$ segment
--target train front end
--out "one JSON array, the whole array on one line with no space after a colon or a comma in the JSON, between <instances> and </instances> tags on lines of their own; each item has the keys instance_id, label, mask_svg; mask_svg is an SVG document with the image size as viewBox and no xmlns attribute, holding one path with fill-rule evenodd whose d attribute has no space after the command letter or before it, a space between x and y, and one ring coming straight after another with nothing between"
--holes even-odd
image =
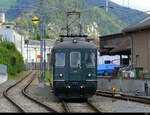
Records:
<instances>
[{"instance_id":1,"label":"train front end","mask_svg":"<svg viewBox=\"0 0 150 115\"><path fill-rule=\"evenodd\" d=\"M59 98L64 99L68 99L79 98L86 99L93 96L95 94L97 87L97 74L96 76L97 70L97 50L94 46L94 48L89 47L92 45L90 43L86 43L82 42L77 44L72 44L68 42L61 45L64 47L54 48L52 52L53 54L53 88L55 95ZM70 45L65 47L66 43Z\"/></svg>"}]
</instances>

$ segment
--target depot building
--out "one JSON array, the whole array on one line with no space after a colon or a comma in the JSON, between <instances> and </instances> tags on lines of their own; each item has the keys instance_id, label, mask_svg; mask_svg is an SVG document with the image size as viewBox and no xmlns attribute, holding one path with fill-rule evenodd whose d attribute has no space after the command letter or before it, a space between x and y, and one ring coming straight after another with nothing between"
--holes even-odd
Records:
<instances>
[{"instance_id":1,"label":"depot building","mask_svg":"<svg viewBox=\"0 0 150 115\"><path fill-rule=\"evenodd\" d=\"M104 36L100 36L100 48L99 50L101 55L128 55L129 58L128 59L129 63L127 64L131 64L134 67L143 67L145 73L150 73L150 16L148 16L143 19L139 21L134 24L133 24L122 30L122 32L120 33Z\"/></svg>"}]
</instances>

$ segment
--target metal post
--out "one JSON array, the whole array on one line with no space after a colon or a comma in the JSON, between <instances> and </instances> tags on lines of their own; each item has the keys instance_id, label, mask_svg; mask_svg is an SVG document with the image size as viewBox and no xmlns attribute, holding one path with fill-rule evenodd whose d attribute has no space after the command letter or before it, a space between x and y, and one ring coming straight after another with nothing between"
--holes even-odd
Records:
<instances>
[{"instance_id":1,"label":"metal post","mask_svg":"<svg viewBox=\"0 0 150 115\"><path fill-rule=\"evenodd\" d=\"M123 1L122 6L124 6L124 0Z\"/></svg>"},{"instance_id":2,"label":"metal post","mask_svg":"<svg viewBox=\"0 0 150 115\"><path fill-rule=\"evenodd\" d=\"M41 0L40 5L41 6L40 9L40 81L39 85L42 87L44 87L43 73L43 24L42 26L43 20L43 0Z\"/></svg>"},{"instance_id":3,"label":"metal post","mask_svg":"<svg viewBox=\"0 0 150 115\"><path fill-rule=\"evenodd\" d=\"M106 0L106 12L108 12L108 0Z\"/></svg>"},{"instance_id":4,"label":"metal post","mask_svg":"<svg viewBox=\"0 0 150 115\"><path fill-rule=\"evenodd\" d=\"M27 44L27 57L26 68L28 72L28 48L29 40L25 40L25 44Z\"/></svg>"},{"instance_id":5,"label":"metal post","mask_svg":"<svg viewBox=\"0 0 150 115\"><path fill-rule=\"evenodd\" d=\"M45 44L46 46L45 42L46 38L45 40L46 34L45 28L44 30L44 69L43 67L44 71L44 83L45 81L45 70L46 66L45 68L46 64L45 54L46 52L46 48Z\"/></svg>"},{"instance_id":6,"label":"metal post","mask_svg":"<svg viewBox=\"0 0 150 115\"><path fill-rule=\"evenodd\" d=\"M28 40L27 43L27 72L29 70L28 65Z\"/></svg>"},{"instance_id":7,"label":"metal post","mask_svg":"<svg viewBox=\"0 0 150 115\"><path fill-rule=\"evenodd\" d=\"M80 20L80 35L82 35L82 31L83 27L82 29L82 24Z\"/></svg>"}]
</instances>

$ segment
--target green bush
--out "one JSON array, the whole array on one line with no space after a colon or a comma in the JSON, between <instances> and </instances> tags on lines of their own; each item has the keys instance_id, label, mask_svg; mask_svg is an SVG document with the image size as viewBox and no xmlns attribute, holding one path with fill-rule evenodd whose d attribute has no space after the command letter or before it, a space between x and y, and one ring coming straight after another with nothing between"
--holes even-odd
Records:
<instances>
[{"instance_id":1,"label":"green bush","mask_svg":"<svg viewBox=\"0 0 150 115\"><path fill-rule=\"evenodd\" d=\"M9 42L7 41L3 41L5 42L0 42L0 64L4 64L7 65L7 70L8 74L12 75L16 75L18 73L22 72L24 69L24 63L22 55L20 53L16 48L14 44L14 43Z\"/></svg>"}]
</instances>

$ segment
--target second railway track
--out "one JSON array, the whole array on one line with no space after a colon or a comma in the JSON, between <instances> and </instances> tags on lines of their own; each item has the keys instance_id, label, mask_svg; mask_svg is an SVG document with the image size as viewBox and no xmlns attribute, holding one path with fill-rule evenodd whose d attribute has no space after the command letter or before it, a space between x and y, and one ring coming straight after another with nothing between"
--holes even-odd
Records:
<instances>
[{"instance_id":1,"label":"second railway track","mask_svg":"<svg viewBox=\"0 0 150 115\"><path fill-rule=\"evenodd\" d=\"M145 104L150 104L150 98L143 97L130 95L119 93L114 93L114 94L111 92L105 91L97 90L96 95L108 97L122 100L131 101L137 102Z\"/></svg>"},{"instance_id":2,"label":"second railway track","mask_svg":"<svg viewBox=\"0 0 150 115\"><path fill-rule=\"evenodd\" d=\"M45 104L41 103L43 102L38 101L28 94L26 92L26 88L31 84L34 79L36 75L35 73L31 73L30 71L30 73L26 75L23 77L13 85L7 88L3 93L4 97L6 97L13 105L17 107L19 113L20 112L56 112L56 111ZM32 76L32 80L30 77L28 76ZM24 87L24 84L28 84L26 85Z\"/></svg>"}]
</instances>

